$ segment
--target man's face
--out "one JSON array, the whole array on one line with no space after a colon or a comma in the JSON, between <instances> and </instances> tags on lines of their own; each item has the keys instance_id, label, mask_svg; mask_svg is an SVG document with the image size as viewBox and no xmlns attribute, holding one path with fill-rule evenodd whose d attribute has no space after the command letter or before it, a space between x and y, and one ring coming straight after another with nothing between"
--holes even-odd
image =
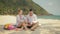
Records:
<instances>
[{"instance_id":1,"label":"man's face","mask_svg":"<svg viewBox=\"0 0 60 34\"><path fill-rule=\"evenodd\" d=\"M29 14L31 17L33 15L33 11L30 11Z\"/></svg>"},{"instance_id":2,"label":"man's face","mask_svg":"<svg viewBox=\"0 0 60 34\"><path fill-rule=\"evenodd\" d=\"M21 10L20 9L19 15L22 15L23 11Z\"/></svg>"}]
</instances>

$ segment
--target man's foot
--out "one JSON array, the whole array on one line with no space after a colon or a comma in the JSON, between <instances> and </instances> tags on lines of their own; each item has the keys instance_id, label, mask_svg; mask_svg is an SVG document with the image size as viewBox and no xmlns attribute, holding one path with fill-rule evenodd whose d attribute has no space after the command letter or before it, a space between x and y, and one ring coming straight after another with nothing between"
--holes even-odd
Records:
<instances>
[{"instance_id":1,"label":"man's foot","mask_svg":"<svg viewBox=\"0 0 60 34\"><path fill-rule=\"evenodd\" d=\"M35 31L35 29L31 29L31 31Z\"/></svg>"},{"instance_id":2,"label":"man's foot","mask_svg":"<svg viewBox=\"0 0 60 34\"><path fill-rule=\"evenodd\" d=\"M31 29L31 31L36 31L33 29Z\"/></svg>"}]
</instances>

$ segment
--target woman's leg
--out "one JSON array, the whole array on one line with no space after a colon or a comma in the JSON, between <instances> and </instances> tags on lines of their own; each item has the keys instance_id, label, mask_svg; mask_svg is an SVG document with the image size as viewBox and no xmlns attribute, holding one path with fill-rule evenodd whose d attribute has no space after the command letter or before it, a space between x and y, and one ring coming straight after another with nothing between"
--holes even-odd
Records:
<instances>
[{"instance_id":1,"label":"woman's leg","mask_svg":"<svg viewBox=\"0 0 60 34\"><path fill-rule=\"evenodd\" d=\"M16 30L23 30L23 27L21 22L19 25L18 23Z\"/></svg>"},{"instance_id":2,"label":"woman's leg","mask_svg":"<svg viewBox=\"0 0 60 34\"><path fill-rule=\"evenodd\" d=\"M23 23L23 26L25 30L29 29L27 27L27 23Z\"/></svg>"}]
</instances>

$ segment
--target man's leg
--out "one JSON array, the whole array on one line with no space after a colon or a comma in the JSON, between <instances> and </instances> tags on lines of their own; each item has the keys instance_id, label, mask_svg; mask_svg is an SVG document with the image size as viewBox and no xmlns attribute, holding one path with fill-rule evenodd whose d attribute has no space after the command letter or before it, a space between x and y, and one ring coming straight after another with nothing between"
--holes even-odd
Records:
<instances>
[{"instance_id":1,"label":"man's leg","mask_svg":"<svg viewBox=\"0 0 60 34\"><path fill-rule=\"evenodd\" d=\"M31 29L32 25L33 24L28 23L27 26L28 29Z\"/></svg>"},{"instance_id":2,"label":"man's leg","mask_svg":"<svg viewBox=\"0 0 60 34\"><path fill-rule=\"evenodd\" d=\"M36 29L39 25L37 24L39 23L33 23L31 29L32 30Z\"/></svg>"}]
</instances>

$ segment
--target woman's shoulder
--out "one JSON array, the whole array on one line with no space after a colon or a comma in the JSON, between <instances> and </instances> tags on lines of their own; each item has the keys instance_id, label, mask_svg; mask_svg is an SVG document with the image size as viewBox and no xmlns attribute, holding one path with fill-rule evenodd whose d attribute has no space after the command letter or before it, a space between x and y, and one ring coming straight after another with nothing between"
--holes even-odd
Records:
<instances>
[{"instance_id":1,"label":"woman's shoulder","mask_svg":"<svg viewBox=\"0 0 60 34\"><path fill-rule=\"evenodd\" d=\"M15 15L18 16L20 15Z\"/></svg>"}]
</instances>

